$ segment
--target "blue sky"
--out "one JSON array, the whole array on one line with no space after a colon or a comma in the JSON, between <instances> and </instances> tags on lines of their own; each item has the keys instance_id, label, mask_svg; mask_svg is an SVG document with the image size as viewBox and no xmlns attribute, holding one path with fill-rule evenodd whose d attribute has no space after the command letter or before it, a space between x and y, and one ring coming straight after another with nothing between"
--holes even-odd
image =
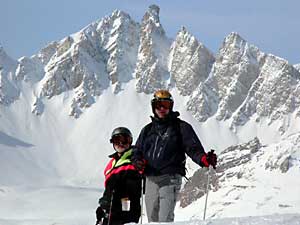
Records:
<instances>
[{"instance_id":1,"label":"blue sky","mask_svg":"<svg viewBox=\"0 0 300 225\"><path fill-rule=\"evenodd\" d=\"M221 45L224 38L233 31L238 32L244 39L260 48L264 52L273 54L286 59L292 64L300 62L300 0L254 0L250 1L232 0L120 0L53 0L49 1L43 0L0 0L0 44L10 56L16 59L22 56L30 56L36 53L49 42L59 40L79 30L94 21L112 13L115 8L128 12L135 21L140 22L149 5L156 4L160 7L160 20L167 33L168 37L174 38L181 26L185 26L198 40L204 44L212 51L216 53Z\"/></svg>"}]
</instances>

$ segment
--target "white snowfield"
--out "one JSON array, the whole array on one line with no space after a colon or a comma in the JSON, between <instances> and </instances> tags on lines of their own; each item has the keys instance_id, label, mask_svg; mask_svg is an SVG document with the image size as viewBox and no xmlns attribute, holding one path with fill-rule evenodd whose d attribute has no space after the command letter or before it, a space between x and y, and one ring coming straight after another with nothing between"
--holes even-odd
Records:
<instances>
[{"instance_id":1,"label":"white snowfield","mask_svg":"<svg viewBox=\"0 0 300 225\"><path fill-rule=\"evenodd\" d=\"M100 191L96 188L87 187L59 186L49 186L45 187L22 187L1 189L1 198L0 213L1 211L0 225L91 225L95 224L95 219L94 210L96 206L96 198L100 195ZM263 216L233 217L232 218L208 219L204 221L201 218L203 214L203 206L195 203L193 207L189 207L189 211L193 213L198 213L199 219L185 217L184 213L178 211L176 217L180 217L184 221L179 221L176 219L174 223L160 223L163 224L186 225L275 225L300 225L300 214L278 214ZM145 217L142 224L148 224Z\"/></svg>"},{"instance_id":2,"label":"white snowfield","mask_svg":"<svg viewBox=\"0 0 300 225\"><path fill-rule=\"evenodd\" d=\"M86 225L95 223L95 210L103 190L103 170L109 155L113 150L109 143L110 133L115 126L128 126L136 138L141 127L148 122L151 111L149 104L152 95L139 95L129 85L121 95L114 95L112 90L108 89L94 106L94 110L87 110L82 118L72 119L65 113L66 107L63 102L64 96L50 100L44 112L45 116L37 117L24 105L25 99L22 99L8 109L1 107L0 158L1 173L0 196L0 225ZM263 224L283 224L290 225L299 224L300 219L299 208L299 155L296 150L294 156L294 166L286 174L278 171L265 171L261 160L255 167L255 161L236 170L252 171L254 175L248 180L231 180L218 190L209 192L207 214L207 221L202 221L205 198L201 198L185 208L177 206L175 212L175 224ZM174 91L175 103L175 108L182 112L182 118L193 124L206 149L210 146L220 146L221 150L235 143L236 137L228 135L228 131L220 126L218 131L227 137L226 142L205 138L207 134L215 132L215 126L208 123L203 125L205 129L198 126L196 121L178 104L185 100ZM263 159L272 161L272 157L277 159L283 153L277 152L281 149L286 150L294 147L293 141L283 141L267 148L269 154L263 155ZM188 161L189 177L198 166ZM248 189L233 188L239 185L252 187ZM143 221L147 222L145 215ZM103 108L104 103L108 108Z\"/></svg>"},{"instance_id":3,"label":"white snowfield","mask_svg":"<svg viewBox=\"0 0 300 225\"><path fill-rule=\"evenodd\" d=\"M68 186L46 186L44 187L22 187L5 189L1 188L0 192L1 198L0 213L1 211L0 225L91 225L95 224L95 219L94 210L97 205L96 200L100 193L99 189L90 187ZM186 225L275 225L300 225L300 214L277 214L261 216L232 217L216 219L209 218L204 221L202 220L203 212L203 205L195 204L188 209L192 213L197 213L198 218L188 218L183 212L177 211L175 223L160 223L163 224ZM156 223L148 223L144 215L143 220L143 224L158 224ZM178 217L183 220L177 220Z\"/></svg>"}]
</instances>

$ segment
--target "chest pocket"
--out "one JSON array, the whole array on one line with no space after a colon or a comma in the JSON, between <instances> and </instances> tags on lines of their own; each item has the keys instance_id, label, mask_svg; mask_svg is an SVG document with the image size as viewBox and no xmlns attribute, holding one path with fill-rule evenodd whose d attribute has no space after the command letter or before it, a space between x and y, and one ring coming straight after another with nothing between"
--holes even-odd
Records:
<instances>
[{"instance_id":1,"label":"chest pocket","mask_svg":"<svg viewBox=\"0 0 300 225\"><path fill-rule=\"evenodd\" d=\"M162 132L157 131L159 130L153 130L149 133L148 140L146 146L146 151L147 159L153 161L159 160L157 163L162 160L166 160L167 161L171 157L179 150L180 146L179 139L182 137L178 137L177 133L174 127L175 126L170 126L167 128Z\"/></svg>"}]
</instances>

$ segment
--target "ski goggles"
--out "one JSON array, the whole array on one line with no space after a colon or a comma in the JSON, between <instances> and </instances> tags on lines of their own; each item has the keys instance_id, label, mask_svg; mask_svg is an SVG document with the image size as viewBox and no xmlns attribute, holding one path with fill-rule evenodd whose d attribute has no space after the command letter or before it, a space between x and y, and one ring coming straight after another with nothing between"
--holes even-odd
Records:
<instances>
[{"instance_id":1,"label":"ski goggles","mask_svg":"<svg viewBox=\"0 0 300 225\"><path fill-rule=\"evenodd\" d=\"M113 136L110 140L111 143L117 145L124 145L131 144L131 140L132 141L130 137L128 136L120 135L117 135Z\"/></svg>"},{"instance_id":2,"label":"ski goggles","mask_svg":"<svg viewBox=\"0 0 300 225\"><path fill-rule=\"evenodd\" d=\"M156 101L154 102L154 106L156 109L160 109L161 107L165 109L170 109L172 104L172 102L167 100L164 100L160 101Z\"/></svg>"}]
</instances>

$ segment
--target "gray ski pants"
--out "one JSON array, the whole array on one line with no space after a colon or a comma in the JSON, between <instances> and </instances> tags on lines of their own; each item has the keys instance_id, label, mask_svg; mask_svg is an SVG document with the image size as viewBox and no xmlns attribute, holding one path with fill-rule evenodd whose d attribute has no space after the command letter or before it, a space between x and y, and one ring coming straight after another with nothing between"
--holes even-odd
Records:
<instances>
[{"instance_id":1,"label":"gray ski pants","mask_svg":"<svg viewBox=\"0 0 300 225\"><path fill-rule=\"evenodd\" d=\"M146 181L145 202L148 220L148 222L174 222L174 210L181 186L182 180L182 176L178 174L172 175L166 174L168 175L152 176L147 176Z\"/></svg>"}]
</instances>

